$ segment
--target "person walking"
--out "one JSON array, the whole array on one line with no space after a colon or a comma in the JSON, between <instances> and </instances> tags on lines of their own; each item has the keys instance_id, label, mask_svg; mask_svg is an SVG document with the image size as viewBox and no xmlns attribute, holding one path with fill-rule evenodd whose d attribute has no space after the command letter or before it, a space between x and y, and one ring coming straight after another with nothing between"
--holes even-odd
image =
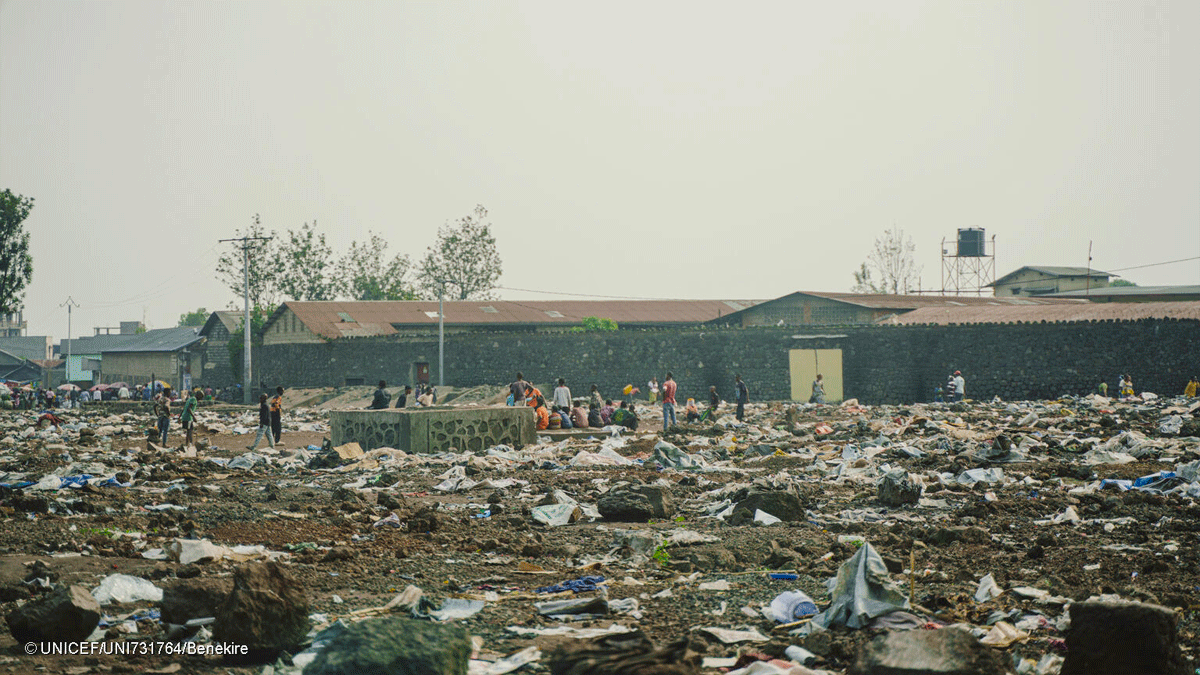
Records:
<instances>
[{"instance_id":1,"label":"person walking","mask_svg":"<svg viewBox=\"0 0 1200 675\"><path fill-rule=\"evenodd\" d=\"M663 430L666 431L670 426L677 425L677 421L675 409L677 385L673 379L673 374L668 372L662 386L662 392Z\"/></svg>"},{"instance_id":2,"label":"person walking","mask_svg":"<svg viewBox=\"0 0 1200 675\"><path fill-rule=\"evenodd\" d=\"M277 386L276 391L276 395L270 400L271 422L271 428L275 446L281 443L281 435L282 399L285 389L281 386Z\"/></svg>"},{"instance_id":3,"label":"person walking","mask_svg":"<svg viewBox=\"0 0 1200 675\"><path fill-rule=\"evenodd\" d=\"M745 406L748 401L748 387L742 379L740 374L735 374L735 389L737 406L735 415L736 419L740 422L744 421L745 410Z\"/></svg>"},{"instance_id":4,"label":"person walking","mask_svg":"<svg viewBox=\"0 0 1200 675\"><path fill-rule=\"evenodd\" d=\"M254 451L265 434L270 448L274 449L274 444L273 435L271 429L271 413L267 393L261 393L259 400L259 426L255 440L252 445L247 446L247 450Z\"/></svg>"},{"instance_id":5,"label":"person walking","mask_svg":"<svg viewBox=\"0 0 1200 675\"><path fill-rule=\"evenodd\" d=\"M180 417L182 427L186 432L185 448L193 445L193 440L195 421L195 412L198 405L198 401L194 391L189 391L188 396L183 405Z\"/></svg>"},{"instance_id":6,"label":"person walking","mask_svg":"<svg viewBox=\"0 0 1200 675\"><path fill-rule=\"evenodd\" d=\"M154 400L153 410L157 421L157 429L160 436L162 446L167 446L169 424L171 412L170 407L170 388L166 387Z\"/></svg>"},{"instance_id":7,"label":"person walking","mask_svg":"<svg viewBox=\"0 0 1200 675\"><path fill-rule=\"evenodd\" d=\"M822 374L817 374L815 379L812 384L812 391L809 402L811 403L826 404L826 396ZM940 400L940 392L937 395Z\"/></svg>"}]
</instances>

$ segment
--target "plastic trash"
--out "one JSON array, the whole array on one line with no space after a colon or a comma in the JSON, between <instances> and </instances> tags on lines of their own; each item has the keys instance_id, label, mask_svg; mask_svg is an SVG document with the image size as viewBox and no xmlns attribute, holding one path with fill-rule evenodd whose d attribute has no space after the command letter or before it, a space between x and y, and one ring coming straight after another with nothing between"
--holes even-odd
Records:
<instances>
[{"instance_id":1,"label":"plastic trash","mask_svg":"<svg viewBox=\"0 0 1200 675\"><path fill-rule=\"evenodd\" d=\"M863 628L873 617L909 607L909 600L888 575L887 568L882 558L869 543L864 543L853 556L840 567L836 577L828 582L830 594L833 600L829 608L812 618L812 624L826 628L835 624L842 624L852 628Z\"/></svg>"},{"instance_id":2,"label":"plastic trash","mask_svg":"<svg viewBox=\"0 0 1200 675\"><path fill-rule=\"evenodd\" d=\"M974 596L975 602L984 602L1000 596L1003 591L999 588L994 579L992 574L989 573L980 579Z\"/></svg>"},{"instance_id":3,"label":"plastic trash","mask_svg":"<svg viewBox=\"0 0 1200 675\"><path fill-rule=\"evenodd\" d=\"M233 552L229 548L216 545L207 540L177 539L167 546L168 553L181 564L185 565L206 560L218 560Z\"/></svg>"},{"instance_id":4,"label":"plastic trash","mask_svg":"<svg viewBox=\"0 0 1200 675\"><path fill-rule=\"evenodd\" d=\"M766 617L778 623L790 623L817 614L819 610L813 599L803 592L798 590L783 592L773 599L768 609L763 612Z\"/></svg>"},{"instance_id":5,"label":"plastic trash","mask_svg":"<svg viewBox=\"0 0 1200 675\"><path fill-rule=\"evenodd\" d=\"M754 522L767 526L782 522L781 519L761 510L755 509Z\"/></svg>"},{"instance_id":6,"label":"plastic trash","mask_svg":"<svg viewBox=\"0 0 1200 675\"><path fill-rule=\"evenodd\" d=\"M264 466L268 464L267 458L260 454L252 452L246 452L234 458L227 463L227 468L233 468L246 470L250 470L260 466Z\"/></svg>"},{"instance_id":7,"label":"plastic trash","mask_svg":"<svg viewBox=\"0 0 1200 675\"><path fill-rule=\"evenodd\" d=\"M551 504L534 507L531 511L532 518L536 521L552 527L565 525L578 520L582 517L582 510L578 505L566 504Z\"/></svg>"},{"instance_id":8,"label":"plastic trash","mask_svg":"<svg viewBox=\"0 0 1200 675\"><path fill-rule=\"evenodd\" d=\"M728 580L722 579L713 581L700 583L697 590L722 591L727 591L731 589L731 586Z\"/></svg>"},{"instance_id":9,"label":"plastic trash","mask_svg":"<svg viewBox=\"0 0 1200 675\"><path fill-rule=\"evenodd\" d=\"M1038 415L1034 412L1031 411L1021 418L1018 424L1019 426L1026 427L1032 426L1039 421Z\"/></svg>"},{"instance_id":10,"label":"plastic trash","mask_svg":"<svg viewBox=\"0 0 1200 675\"><path fill-rule=\"evenodd\" d=\"M606 581L605 577L600 575L590 575L548 586L536 588L534 592L541 593L555 593L564 592L569 590L577 593L597 590L599 585Z\"/></svg>"},{"instance_id":11,"label":"plastic trash","mask_svg":"<svg viewBox=\"0 0 1200 675\"><path fill-rule=\"evenodd\" d=\"M539 661L542 656L541 650L535 646L520 650L499 660L485 665L480 661L473 661L469 673L483 675L503 675L515 671L528 664ZM473 665L477 663L481 666Z\"/></svg>"},{"instance_id":12,"label":"plastic trash","mask_svg":"<svg viewBox=\"0 0 1200 675\"><path fill-rule=\"evenodd\" d=\"M395 512L391 512L389 515L373 523L373 527L377 528L380 527L390 527L397 528L401 527L401 521L399 517Z\"/></svg>"},{"instance_id":13,"label":"plastic trash","mask_svg":"<svg viewBox=\"0 0 1200 675\"><path fill-rule=\"evenodd\" d=\"M534 603L539 614L553 618L569 620L578 620L598 618L609 614L609 607L606 599L599 597L587 597Z\"/></svg>"},{"instance_id":14,"label":"plastic trash","mask_svg":"<svg viewBox=\"0 0 1200 675\"><path fill-rule=\"evenodd\" d=\"M482 610L486 603L481 600L472 600L457 598L447 598L439 609L433 610L428 610L424 612L428 617L438 622L447 622L470 618Z\"/></svg>"},{"instance_id":15,"label":"plastic trash","mask_svg":"<svg viewBox=\"0 0 1200 675\"><path fill-rule=\"evenodd\" d=\"M653 460L664 468L691 469L700 467L700 463L697 457L687 454L669 442L660 440L654 447Z\"/></svg>"},{"instance_id":16,"label":"plastic trash","mask_svg":"<svg viewBox=\"0 0 1200 675\"><path fill-rule=\"evenodd\" d=\"M1173 415L1159 420L1158 431L1161 434L1175 435L1179 434L1184 423L1183 417L1179 415Z\"/></svg>"},{"instance_id":17,"label":"plastic trash","mask_svg":"<svg viewBox=\"0 0 1200 675\"><path fill-rule=\"evenodd\" d=\"M788 659L805 666L809 665L816 661L817 655L802 647L795 645L791 645L785 649L785 655Z\"/></svg>"},{"instance_id":18,"label":"plastic trash","mask_svg":"<svg viewBox=\"0 0 1200 675\"><path fill-rule=\"evenodd\" d=\"M965 485L970 485L978 482L993 483L1002 481L1004 477L1002 469L996 468L982 469L978 468L968 470L958 475L955 479L957 483Z\"/></svg>"},{"instance_id":19,"label":"plastic trash","mask_svg":"<svg viewBox=\"0 0 1200 675\"><path fill-rule=\"evenodd\" d=\"M100 605L115 603L130 603L142 601L160 602L163 597L163 590L157 587L151 582L141 578L123 574L113 574L102 580L99 586L92 590L92 594Z\"/></svg>"}]
</instances>

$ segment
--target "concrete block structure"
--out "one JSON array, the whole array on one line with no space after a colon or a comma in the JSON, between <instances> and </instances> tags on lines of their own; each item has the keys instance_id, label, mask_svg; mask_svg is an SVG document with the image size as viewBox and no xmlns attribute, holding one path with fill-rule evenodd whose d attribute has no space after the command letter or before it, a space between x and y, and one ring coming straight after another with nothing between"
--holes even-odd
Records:
<instances>
[{"instance_id":1,"label":"concrete block structure","mask_svg":"<svg viewBox=\"0 0 1200 675\"><path fill-rule=\"evenodd\" d=\"M389 447L416 453L435 453L450 450L478 452L502 443L517 448L536 442L534 411L531 407L499 407L465 408L440 407L403 409L333 411L330 418L331 440L335 446L355 441L365 450Z\"/></svg>"}]
</instances>

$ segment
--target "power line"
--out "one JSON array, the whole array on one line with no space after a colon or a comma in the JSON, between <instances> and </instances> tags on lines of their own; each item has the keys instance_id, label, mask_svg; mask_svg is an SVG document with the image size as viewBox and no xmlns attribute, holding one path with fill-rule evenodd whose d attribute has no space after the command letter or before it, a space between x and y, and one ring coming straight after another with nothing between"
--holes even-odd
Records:
<instances>
[{"instance_id":1,"label":"power line","mask_svg":"<svg viewBox=\"0 0 1200 675\"><path fill-rule=\"evenodd\" d=\"M1123 268L1119 268L1108 270L1114 272L1131 270L1164 265L1195 260L1200 260L1200 256L1193 257L1143 265Z\"/></svg>"},{"instance_id":2,"label":"power line","mask_svg":"<svg viewBox=\"0 0 1200 675\"><path fill-rule=\"evenodd\" d=\"M566 296L587 297L610 299L645 300L666 301L687 300L683 298L664 298L610 295L604 295L581 293L574 293L550 291L517 288L501 286L496 286L495 289L545 294Z\"/></svg>"}]
</instances>

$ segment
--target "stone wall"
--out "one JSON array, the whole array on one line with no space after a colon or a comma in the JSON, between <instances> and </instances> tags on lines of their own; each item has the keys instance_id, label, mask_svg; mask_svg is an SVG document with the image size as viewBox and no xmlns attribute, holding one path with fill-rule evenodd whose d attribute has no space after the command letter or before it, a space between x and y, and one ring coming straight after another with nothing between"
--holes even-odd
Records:
<instances>
[{"instance_id":1,"label":"stone wall","mask_svg":"<svg viewBox=\"0 0 1200 675\"><path fill-rule=\"evenodd\" d=\"M415 409L359 410L333 411L330 418L331 442L336 446L356 441L365 451L386 446L417 453L442 452L451 449L476 452L501 444L518 448L536 442L533 409L525 407L456 408L434 407Z\"/></svg>"},{"instance_id":2,"label":"stone wall","mask_svg":"<svg viewBox=\"0 0 1200 675\"><path fill-rule=\"evenodd\" d=\"M740 372L750 387L752 400L783 400L790 397L789 349L843 349L844 396L868 403L902 403L931 400L933 389L957 368L965 373L968 397L1013 400L1089 393L1102 378L1113 387L1120 372L1132 374L1136 388L1166 395L1181 392L1189 376L1200 370L1200 321L1146 320L1129 322L939 326L892 326L701 328L578 333L485 333L456 335L446 340L446 384L457 386L510 383L519 369L548 396L555 378L564 377L576 396L586 395L593 382L603 395L616 399L627 382L642 388L653 374L661 380L668 370L675 372L681 403L689 397L706 400L709 384L716 385L723 400L733 398L733 375ZM368 384L384 378L392 386L409 382L414 362L429 362L434 383L437 379L437 338L391 337L344 339L317 344L268 345L255 352L255 371L288 386L341 386L348 377L363 378Z\"/></svg>"}]
</instances>

